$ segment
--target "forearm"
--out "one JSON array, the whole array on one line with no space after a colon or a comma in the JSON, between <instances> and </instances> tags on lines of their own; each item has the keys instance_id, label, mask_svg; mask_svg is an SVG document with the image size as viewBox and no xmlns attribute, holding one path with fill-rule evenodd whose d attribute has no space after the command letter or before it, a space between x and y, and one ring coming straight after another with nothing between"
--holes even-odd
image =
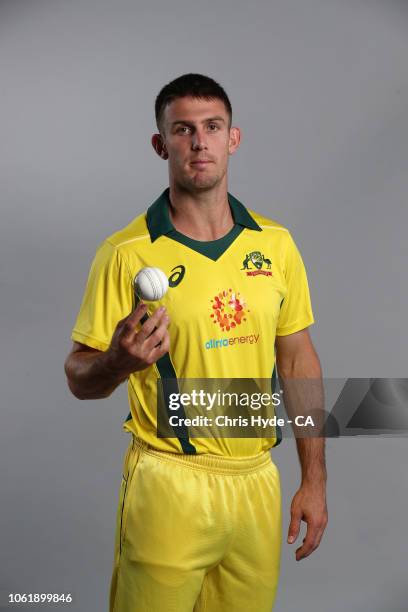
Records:
<instances>
[{"instance_id":1,"label":"forearm","mask_svg":"<svg viewBox=\"0 0 408 612\"><path fill-rule=\"evenodd\" d=\"M302 484L309 484L318 485L324 487L326 484L327 478L327 474L325 462L325 438L296 438L297 449L301 468L301 478Z\"/></svg>"},{"instance_id":2,"label":"forearm","mask_svg":"<svg viewBox=\"0 0 408 612\"><path fill-rule=\"evenodd\" d=\"M114 373L109 367L107 352L83 352L79 351L72 354L68 357L65 363L65 370L67 377L68 385L72 393L79 399L98 399L108 397L120 383L125 380L127 376Z\"/></svg>"},{"instance_id":3,"label":"forearm","mask_svg":"<svg viewBox=\"0 0 408 612\"><path fill-rule=\"evenodd\" d=\"M300 353L289 363L281 364L279 376L284 395L285 407L289 417L293 422L293 426L301 469L302 484L307 483L325 486L327 475L325 461L325 443L323 423L324 419L324 395L320 363L316 352L312 349L305 353ZM295 417L301 417L300 425L295 424ZM306 420L312 418L313 424Z\"/></svg>"},{"instance_id":4,"label":"forearm","mask_svg":"<svg viewBox=\"0 0 408 612\"><path fill-rule=\"evenodd\" d=\"M297 426L293 425L301 470L302 483L308 483L325 484L327 477L325 462L325 439L322 434L322 425L324 418L324 410L323 393L320 387L320 380L306 381L287 381L283 384L286 409L291 420L295 423L295 418L301 416L300 423L307 423L308 416L313 420L313 424Z\"/></svg>"},{"instance_id":5,"label":"forearm","mask_svg":"<svg viewBox=\"0 0 408 612\"><path fill-rule=\"evenodd\" d=\"M323 431L324 415L324 397L322 381L320 377L312 378L281 378L281 382L284 392L285 407L289 417L293 424L292 426L295 436L301 471L302 483L316 483L324 485L327 478L325 462L325 440ZM296 418L300 424L296 425Z\"/></svg>"}]
</instances>

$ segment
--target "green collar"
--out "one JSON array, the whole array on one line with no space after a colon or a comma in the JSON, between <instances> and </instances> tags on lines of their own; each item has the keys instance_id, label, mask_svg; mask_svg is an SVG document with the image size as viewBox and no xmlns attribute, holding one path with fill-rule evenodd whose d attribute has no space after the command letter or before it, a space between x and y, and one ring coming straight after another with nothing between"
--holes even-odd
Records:
<instances>
[{"instance_id":1,"label":"green collar","mask_svg":"<svg viewBox=\"0 0 408 612\"><path fill-rule=\"evenodd\" d=\"M146 220L152 243L161 236L169 233L175 230L169 215L169 206L170 202L169 195L169 188L166 188L156 201L148 208L146 215ZM261 227L257 224L244 205L228 192L228 200L230 205L233 218L235 223L253 230L262 231Z\"/></svg>"}]
</instances>

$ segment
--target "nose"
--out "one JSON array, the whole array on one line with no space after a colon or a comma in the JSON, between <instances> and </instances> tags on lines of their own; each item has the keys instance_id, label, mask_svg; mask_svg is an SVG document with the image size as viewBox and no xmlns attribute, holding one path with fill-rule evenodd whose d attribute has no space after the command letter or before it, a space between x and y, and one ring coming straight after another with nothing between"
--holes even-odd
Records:
<instances>
[{"instance_id":1,"label":"nose","mask_svg":"<svg viewBox=\"0 0 408 612\"><path fill-rule=\"evenodd\" d=\"M192 149L195 150L203 150L207 148L205 137L205 134L199 130L196 130L193 136L192 141Z\"/></svg>"}]
</instances>

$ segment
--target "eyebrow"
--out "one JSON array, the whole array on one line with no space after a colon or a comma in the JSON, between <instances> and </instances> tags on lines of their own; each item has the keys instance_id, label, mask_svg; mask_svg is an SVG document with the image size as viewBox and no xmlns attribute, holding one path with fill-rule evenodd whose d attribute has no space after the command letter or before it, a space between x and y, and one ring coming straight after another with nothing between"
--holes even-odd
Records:
<instances>
[{"instance_id":1,"label":"eyebrow","mask_svg":"<svg viewBox=\"0 0 408 612\"><path fill-rule=\"evenodd\" d=\"M213 116L215 117L208 118L202 121L202 123L205 123L213 121L220 121L224 123L225 123L225 121L223 117L219 116ZM187 120L178 120L171 123L172 127L179 124L188 125L192 126L195 125L191 122Z\"/></svg>"}]
</instances>

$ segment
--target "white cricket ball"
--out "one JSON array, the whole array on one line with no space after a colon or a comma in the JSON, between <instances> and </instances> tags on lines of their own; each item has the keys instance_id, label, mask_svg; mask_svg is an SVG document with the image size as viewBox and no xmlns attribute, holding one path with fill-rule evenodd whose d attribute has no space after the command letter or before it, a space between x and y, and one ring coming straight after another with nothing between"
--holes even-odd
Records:
<instances>
[{"instance_id":1,"label":"white cricket ball","mask_svg":"<svg viewBox=\"0 0 408 612\"><path fill-rule=\"evenodd\" d=\"M134 282L135 290L139 298L149 301L153 301L160 300L166 293L169 287L168 280L164 272L160 268L154 267L145 267L140 270L136 276Z\"/></svg>"}]
</instances>

